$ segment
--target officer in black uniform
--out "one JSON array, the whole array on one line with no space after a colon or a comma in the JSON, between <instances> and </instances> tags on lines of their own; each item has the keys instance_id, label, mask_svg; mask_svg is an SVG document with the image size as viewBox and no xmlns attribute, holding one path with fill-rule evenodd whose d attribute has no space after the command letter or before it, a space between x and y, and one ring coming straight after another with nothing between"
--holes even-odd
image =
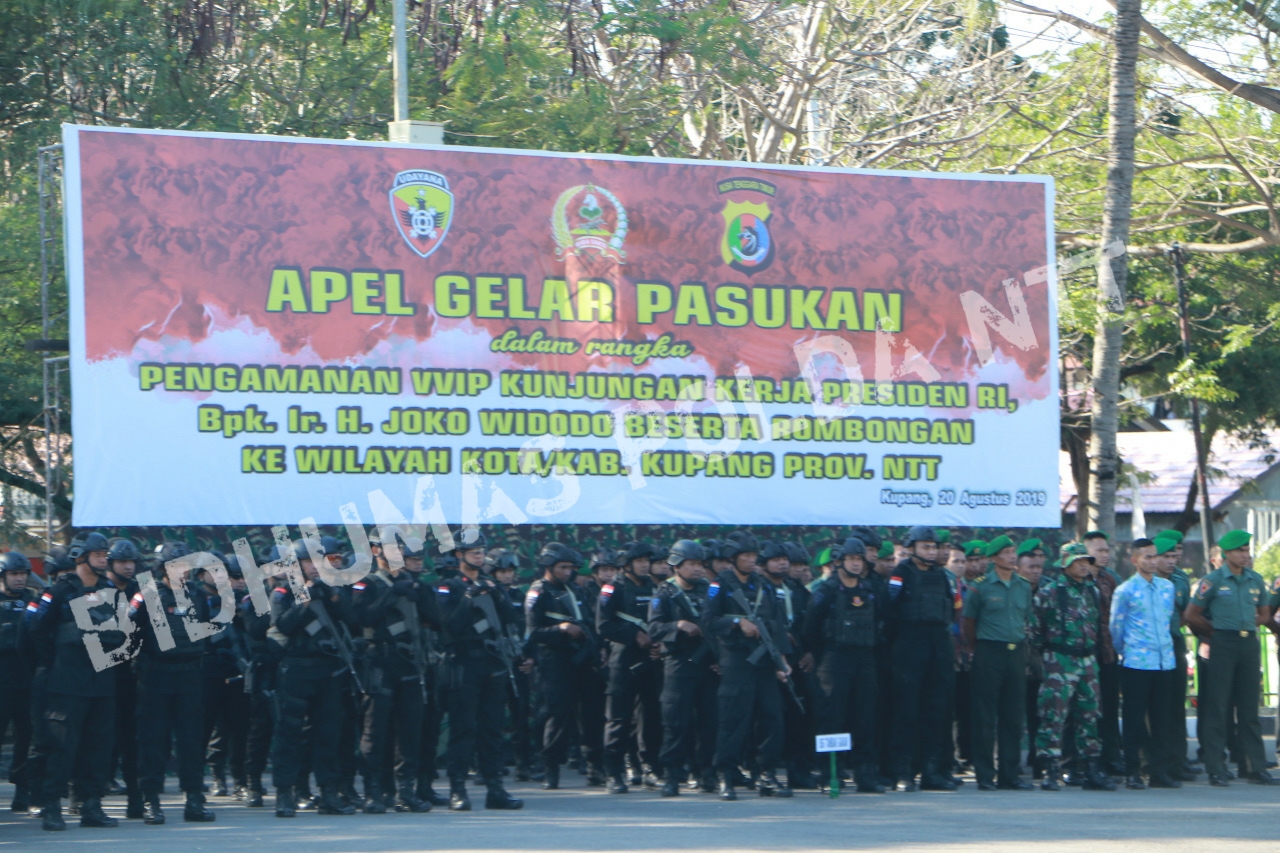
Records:
<instances>
[{"instance_id":1,"label":"officer in black uniform","mask_svg":"<svg viewBox=\"0 0 1280 853\"><path fill-rule=\"evenodd\" d=\"M697 770L699 788L705 792L715 792L714 765L717 700L719 677L716 671L716 654L703 628L708 605L705 562L708 551L693 540L680 540L673 544L666 561L674 570L673 579L658 586L650 608L649 634L663 649L664 667L663 690L661 698L664 737L661 758L664 777L662 796L670 797L679 795L681 782L687 779L692 769Z\"/></svg>"},{"instance_id":2,"label":"officer in black uniform","mask_svg":"<svg viewBox=\"0 0 1280 853\"><path fill-rule=\"evenodd\" d=\"M655 587L649 577L652 551L647 544L633 542L624 547L622 577L602 587L598 602L596 622L599 635L610 644L604 732L604 758L609 794L625 794L628 790L625 775L625 759L631 739L634 719L646 787L656 787L661 735L660 688L660 664L656 655L657 650L648 634L648 614Z\"/></svg>"},{"instance_id":3,"label":"officer in black uniform","mask_svg":"<svg viewBox=\"0 0 1280 853\"><path fill-rule=\"evenodd\" d=\"M792 652L784 627L777 589L756 571L760 547L755 537L743 531L730 535L724 554L732 555L733 569L720 574L709 586L706 622L718 647L721 678L718 693L716 764L722 800L737 800L734 784L748 735L754 730L758 738L757 757L761 773L756 791L762 796L791 797L792 789L782 786L775 775L784 739L782 684L790 674L790 666L779 669L763 647L755 619L762 620L782 655ZM747 599L747 609L731 596L738 589Z\"/></svg>"},{"instance_id":4,"label":"officer in black uniform","mask_svg":"<svg viewBox=\"0 0 1280 853\"><path fill-rule=\"evenodd\" d=\"M516 779L520 781L529 781L531 777L531 759L533 748L531 739L530 722L532 684L528 674L529 666L527 662L513 671L513 679L509 679L507 694L507 709L512 721L512 750L514 754ZM516 573L519 568L519 557L515 552L504 548L493 548L486 555L486 570L517 611L523 615L525 591L516 584Z\"/></svg>"},{"instance_id":5,"label":"officer in black uniform","mask_svg":"<svg viewBox=\"0 0 1280 853\"><path fill-rule=\"evenodd\" d=\"M341 775L337 750L341 724L341 692L347 688L351 673L339 654L339 645L349 643L348 629L355 623L349 597L323 583L303 544L297 545L296 554L308 599L299 600L283 579L271 592L271 625L266 635L283 649L275 694L275 727L272 764L276 794L276 817L293 818L298 808L295 785L299 785L304 747L310 742L313 769L321 791L316 811L323 814L353 815L356 808L340 799ZM303 730L309 723L309 734Z\"/></svg>"},{"instance_id":6,"label":"officer in black uniform","mask_svg":"<svg viewBox=\"0 0 1280 853\"><path fill-rule=\"evenodd\" d=\"M428 584L422 583L401 564L395 565L379 554L376 569L352 587L352 608L363 630L367 659L360 751L363 759L365 814L384 814L387 808L390 791L384 790L389 769L386 765L395 745L395 811L422 813L431 810L431 804L419 798L415 791L421 747L422 721L428 699L428 667L424 625L437 622L434 592Z\"/></svg>"},{"instance_id":7,"label":"officer in black uniform","mask_svg":"<svg viewBox=\"0 0 1280 853\"><path fill-rule=\"evenodd\" d=\"M168 573L168 563L190 554L185 545L168 541L157 548L156 595L152 598L140 590L130 600L129 617L141 630L141 642L138 658L138 724L140 732L138 761L140 782L144 801L144 822L152 826L166 823L160 802L171 740L175 741L180 790L185 793L184 822L211 822L217 818L205 805L203 790L204 751L202 661L207 640L198 633L209 625L210 617L202 584L185 574L179 581ZM156 619L162 619L161 626L153 624Z\"/></svg>"},{"instance_id":8,"label":"officer in black uniform","mask_svg":"<svg viewBox=\"0 0 1280 853\"><path fill-rule=\"evenodd\" d=\"M542 754L546 775L543 787L552 790L559 788L561 766L567 758L571 741L576 733L580 733L588 765L599 773L602 728L601 651L585 592L574 580L582 556L570 546L557 542L549 542L539 552L537 562L544 576L533 583L525 597L526 637L534 651L543 704Z\"/></svg>"},{"instance_id":9,"label":"officer in black uniform","mask_svg":"<svg viewBox=\"0 0 1280 853\"><path fill-rule=\"evenodd\" d=\"M26 813L30 805L27 759L31 741L31 713L34 660L26 623L28 608L33 612L38 608L38 595L27 587L31 566L29 560L22 554L11 551L0 555L0 743L4 740L11 723L13 731L13 751L8 780L16 786L10 809L16 813Z\"/></svg>"},{"instance_id":10,"label":"officer in black uniform","mask_svg":"<svg viewBox=\"0 0 1280 853\"><path fill-rule=\"evenodd\" d=\"M33 645L48 670L44 685L39 737L45 764L42 785L42 827L47 831L65 831L61 801L73 776L76 796L81 800L80 824L87 827L115 827L118 822L104 813L101 802L111 770L110 763L114 738L116 673L109 668L95 669L85 635L93 632L103 651L111 652L125 645L126 635L118 620L118 591L106 576L109 544L104 536L94 531L73 545L68 554L74 562L74 571L64 573L49 591L43 594L29 622ZM77 624L73 603L82 598L85 615L97 630L88 632Z\"/></svg>"},{"instance_id":11,"label":"officer in black uniform","mask_svg":"<svg viewBox=\"0 0 1280 853\"><path fill-rule=\"evenodd\" d=\"M866 558L866 546L862 539L850 536L841 547L842 556L832 577L822 582L812 593L804 621L803 634L806 647L815 655L817 691L815 706L818 734L851 732L853 740L852 761L857 790L864 793L883 793L885 789L878 780L878 757L876 749L877 669L876 649L879 639L884 602L870 578L871 574Z\"/></svg>"},{"instance_id":12,"label":"officer in black uniform","mask_svg":"<svg viewBox=\"0 0 1280 853\"><path fill-rule=\"evenodd\" d=\"M921 757L920 787L926 790L954 791L957 785L947 777L953 760L946 747L954 682L954 646L951 636L957 598L954 583L944 568L937 564L937 535L931 527L913 526L904 541L909 556L896 566L888 582L889 620L892 632L892 648L894 720L893 734L894 776L899 790L916 791L914 756Z\"/></svg>"},{"instance_id":13,"label":"officer in black uniform","mask_svg":"<svg viewBox=\"0 0 1280 853\"><path fill-rule=\"evenodd\" d=\"M446 760L451 789L449 807L453 812L472 810L465 783L473 761L477 762L482 780L487 788L486 809L521 809L523 801L511 796L502 785L502 734L504 701L510 676L494 649L503 639L510 626L520 626L520 615L493 581L482 576L486 541L476 528L465 528L453 536L459 563L459 575L444 582L437 590L445 636L448 682L444 687L450 734Z\"/></svg>"},{"instance_id":14,"label":"officer in black uniform","mask_svg":"<svg viewBox=\"0 0 1280 853\"><path fill-rule=\"evenodd\" d=\"M792 677L798 694L803 698L811 694L809 686L815 658L805 647L800 637L800 622L807 608L809 591L791 577L791 555L803 552L803 558L807 563L808 555L797 543L765 541L758 559L766 577L777 589L782 616L793 651L788 660L793 669ZM814 743L813 731L807 711L794 700L788 691L784 696L784 737L783 754L789 788L814 789L817 783L811 771Z\"/></svg>"},{"instance_id":15,"label":"officer in black uniform","mask_svg":"<svg viewBox=\"0 0 1280 853\"><path fill-rule=\"evenodd\" d=\"M232 617L209 638L205 648L204 675L204 741L212 777L211 795L226 796L230 792L240 799L245 796L248 787L246 765L247 736L250 717L250 698L245 689L245 679L250 664L247 644L234 611ZM211 619L221 623L222 598L211 571L204 569L198 573ZM237 604L247 590L238 558L215 553L222 563ZM232 789L227 788L227 768L231 769Z\"/></svg>"},{"instance_id":16,"label":"officer in black uniform","mask_svg":"<svg viewBox=\"0 0 1280 853\"><path fill-rule=\"evenodd\" d=\"M52 646L37 646L33 640L30 644L35 668L31 678L31 700L29 717L32 735L32 742L25 768L24 778L30 803L29 809L42 809L46 762L45 742L42 736L47 695L47 684L54 651ZM29 638L34 630L34 620L43 615L52 599L52 590L62 575L75 571L75 563L65 548L54 546L45 556L45 588L38 593L34 610L28 605L26 623ZM82 547L83 539L76 541L77 547ZM108 780L112 775L108 769Z\"/></svg>"},{"instance_id":17,"label":"officer in black uniform","mask_svg":"<svg viewBox=\"0 0 1280 853\"><path fill-rule=\"evenodd\" d=\"M138 765L138 746L136 734L137 714L137 675L136 658L112 667L116 677L116 737L112 760L112 777L116 766L120 767L127 797L126 819L142 819L144 815ZM118 539L109 545L107 578L130 600L139 590L134 578L142 557L135 544L129 539ZM135 647L140 640L140 633L135 631L129 639Z\"/></svg>"},{"instance_id":18,"label":"officer in black uniform","mask_svg":"<svg viewBox=\"0 0 1280 853\"><path fill-rule=\"evenodd\" d=\"M235 622L248 654L248 666L244 685L248 700L248 717L245 746L246 807L261 808L265 805L265 791L262 778L269 758L274 727L274 700L278 666L283 650L279 644L268 639L267 634L271 624L271 611L259 614L254 608L248 587L238 597ZM272 588L270 579L263 582L269 595Z\"/></svg>"}]
</instances>

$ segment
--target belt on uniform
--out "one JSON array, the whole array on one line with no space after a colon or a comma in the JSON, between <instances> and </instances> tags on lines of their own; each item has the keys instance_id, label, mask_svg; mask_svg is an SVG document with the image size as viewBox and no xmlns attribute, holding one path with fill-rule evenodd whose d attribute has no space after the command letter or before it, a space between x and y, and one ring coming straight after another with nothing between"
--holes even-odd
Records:
<instances>
[{"instance_id":1,"label":"belt on uniform","mask_svg":"<svg viewBox=\"0 0 1280 853\"><path fill-rule=\"evenodd\" d=\"M1244 638L1256 635L1256 631L1242 630L1237 631L1225 629L1215 629L1215 634L1219 634Z\"/></svg>"},{"instance_id":2,"label":"belt on uniform","mask_svg":"<svg viewBox=\"0 0 1280 853\"><path fill-rule=\"evenodd\" d=\"M1092 647L1073 647L1062 644L1055 644L1051 643L1046 645L1046 650L1057 653L1079 658L1091 657L1095 655L1095 649Z\"/></svg>"},{"instance_id":3,"label":"belt on uniform","mask_svg":"<svg viewBox=\"0 0 1280 853\"><path fill-rule=\"evenodd\" d=\"M1025 641L1020 641L1015 643L1011 643L995 640L978 639L978 643L992 645L990 646L1003 647L1009 651L1014 651L1025 645Z\"/></svg>"}]
</instances>

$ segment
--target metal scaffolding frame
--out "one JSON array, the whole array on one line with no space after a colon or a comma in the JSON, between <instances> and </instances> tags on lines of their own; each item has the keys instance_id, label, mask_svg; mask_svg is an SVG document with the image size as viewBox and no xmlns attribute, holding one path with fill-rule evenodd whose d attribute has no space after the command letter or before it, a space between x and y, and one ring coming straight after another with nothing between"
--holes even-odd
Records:
<instances>
[{"instance_id":1,"label":"metal scaffolding frame","mask_svg":"<svg viewBox=\"0 0 1280 853\"><path fill-rule=\"evenodd\" d=\"M61 144L38 148L38 185L42 343L47 347L52 339L55 325L66 318L66 311L51 313L50 292L56 266L63 264L64 252L51 253L51 244L62 245L62 178L63 148ZM63 457L63 418L62 375L70 368L68 355L54 356L45 355L42 367L42 394L45 459L45 546L53 546L56 526L53 498L62 479Z\"/></svg>"}]
</instances>

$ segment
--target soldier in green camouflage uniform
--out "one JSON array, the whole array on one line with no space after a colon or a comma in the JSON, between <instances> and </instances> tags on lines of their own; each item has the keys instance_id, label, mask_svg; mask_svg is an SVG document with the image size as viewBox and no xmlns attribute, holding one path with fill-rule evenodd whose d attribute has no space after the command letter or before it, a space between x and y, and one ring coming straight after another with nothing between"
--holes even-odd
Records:
<instances>
[{"instance_id":1,"label":"soldier in green camouflage uniform","mask_svg":"<svg viewBox=\"0 0 1280 853\"><path fill-rule=\"evenodd\" d=\"M1030 644L1042 654L1044 677L1037 703L1040 726L1036 739L1036 748L1044 765L1044 776L1041 787L1045 790L1059 790L1063 734L1069 714L1073 716L1078 754L1087 760L1084 788L1095 790L1115 790L1115 785L1100 772L1101 742L1098 729L1100 710L1097 651L1100 638L1101 615L1099 595L1089 578L1087 564L1094 562L1082 544L1071 544L1062 548L1062 575L1041 586L1035 596L1028 632Z\"/></svg>"}]
</instances>

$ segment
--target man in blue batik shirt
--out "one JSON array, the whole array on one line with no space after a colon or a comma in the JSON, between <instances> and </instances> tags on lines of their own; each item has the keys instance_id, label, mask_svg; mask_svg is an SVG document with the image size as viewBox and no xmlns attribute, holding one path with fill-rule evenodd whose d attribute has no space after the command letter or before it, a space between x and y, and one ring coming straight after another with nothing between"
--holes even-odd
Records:
<instances>
[{"instance_id":1,"label":"man in blue batik shirt","mask_svg":"<svg viewBox=\"0 0 1280 853\"><path fill-rule=\"evenodd\" d=\"M1128 787L1135 790L1146 787L1142 775L1144 755L1151 787L1181 787L1174 774L1181 764L1181 756L1175 765L1171 749L1177 720L1170 710L1174 704L1168 693L1172 682L1164 674L1178 665L1169 628L1174 611L1175 588L1172 582L1155 574L1158 562L1156 543L1149 539L1138 539L1131 544L1130 558L1136 570L1135 574L1117 588L1112 601L1110 627L1114 647L1121 660L1121 684L1123 699L1123 743Z\"/></svg>"}]
</instances>

